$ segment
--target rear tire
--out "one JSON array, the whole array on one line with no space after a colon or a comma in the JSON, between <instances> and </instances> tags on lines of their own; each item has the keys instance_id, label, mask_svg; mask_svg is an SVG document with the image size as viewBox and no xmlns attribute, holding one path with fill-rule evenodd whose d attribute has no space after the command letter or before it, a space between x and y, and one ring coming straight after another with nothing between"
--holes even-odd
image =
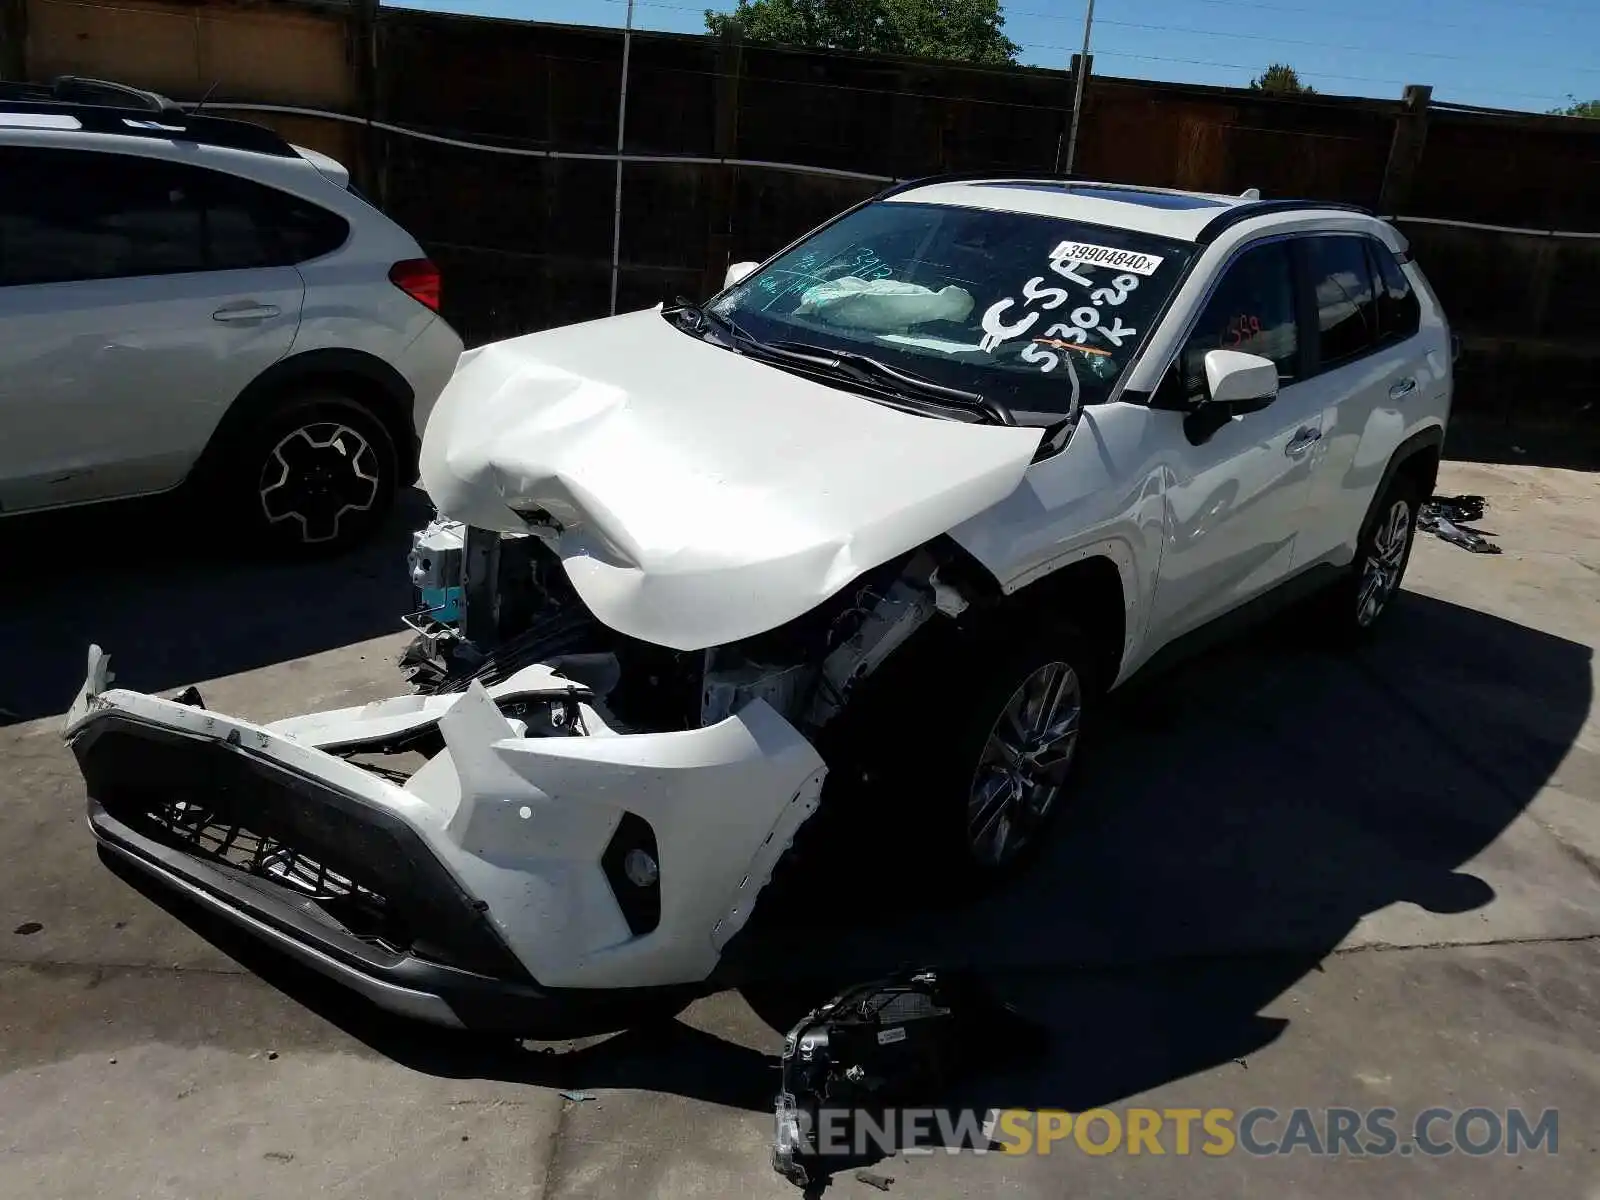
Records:
<instances>
[{"instance_id":1,"label":"rear tire","mask_svg":"<svg viewBox=\"0 0 1600 1200\"><path fill-rule=\"evenodd\" d=\"M216 486L224 498L225 510L241 524L255 542L272 552L295 557L314 557L341 553L366 540L382 525L394 503L398 482L398 458L393 439L382 421L363 404L335 393L317 393L291 398L237 438L222 456Z\"/></svg>"},{"instance_id":2,"label":"rear tire","mask_svg":"<svg viewBox=\"0 0 1600 1200\"><path fill-rule=\"evenodd\" d=\"M1411 555L1419 509L1426 498L1424 486L1409 474L1399 474L1389 483L1360 537L1355 557L1342 579L1323 597L1325 619L1337 639L1348 644L1363 640L1377 627L1397 596Z\"/></svg>"}]
</instances>

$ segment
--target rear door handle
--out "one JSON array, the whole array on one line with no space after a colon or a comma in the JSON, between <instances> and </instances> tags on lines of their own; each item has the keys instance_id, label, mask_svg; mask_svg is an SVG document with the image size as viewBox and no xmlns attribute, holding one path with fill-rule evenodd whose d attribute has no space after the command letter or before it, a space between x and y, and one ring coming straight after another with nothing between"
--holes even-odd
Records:
<instances>
[{"instance_id":1,"label":"rear door handle","mask_svg":"<svg viewBox=\"0 0 1600 1200\"><path fill-rule=\"evenodd\" d=\"M1389 398L1397 401L1403 399L1416 390L1417 384L1415 378L1407 378L1394 383L1389 390Z\"/></svg>"},{"instance_id":2,"label":"rear door handle","mask_svg":"<svg viewBox=\"0 0 1600 1200\"><path fill-rule=\"evenodd\" d=\"M281 310L277 305L260 304L241 307L219 309L213 313L213 320L221 322L257 320L278 316Z\"/></svg>"},{"instance_id":3,"label":"rear door handle","mask_svg":"<svg viewBox=\"0 0 1600 1200\"><path fill-rule=\"evenodd\" d=\"M1300 457L1310 450L1312 446L1320 440L1322 436L1320 429L1306 428L1300 428L1286 446L1285 453L1291 457Z\"/></svg>"}]
</instances>

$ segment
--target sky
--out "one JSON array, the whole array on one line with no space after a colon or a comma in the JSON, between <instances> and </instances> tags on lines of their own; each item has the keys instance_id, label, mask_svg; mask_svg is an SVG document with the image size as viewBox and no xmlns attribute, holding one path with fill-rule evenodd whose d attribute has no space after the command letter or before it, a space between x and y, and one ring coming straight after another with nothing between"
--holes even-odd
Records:
<instances>
[{"instance_id":1,"label":"sky","mask_svg":"<svg viewBox=\"0 0 1600 1200\"><path fill-rule=\"evenodd\" d=\"M1406 83L1432 84L1434 100L1541 112L1577 100L1600 99L1600 0L1096 0L1091 48L1099 74L1243 87L1271 62L1286 62L1321 93L1399 98ZM1023 46L1021 62L1063 69L1082 43L1085 0L1003 0L1007 35ZM626 0L406 0L402 6L540 21L621 27L625 22ZM704 9L731 10L734 0L636 0L635 27L702 34Z\"/></svg>"}]
</instances>

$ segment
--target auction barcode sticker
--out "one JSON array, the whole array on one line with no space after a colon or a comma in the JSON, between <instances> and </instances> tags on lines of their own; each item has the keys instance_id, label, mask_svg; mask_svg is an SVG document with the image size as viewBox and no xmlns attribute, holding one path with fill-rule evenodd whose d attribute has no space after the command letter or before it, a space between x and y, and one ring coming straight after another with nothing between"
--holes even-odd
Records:
<instances>
[{"instance_id":1,"label":"auction barcode sticker","mask_svg":"<svg viewBox=\"0 0 1600 1200\"><path fill-rule=\"evenodd\" d=\"M1091 266L1107 267L1148 277L1154 274L1164 262L1164 257L1092 244L1067 241L1057 246L1050 256L1052 260L1078 262Z\"/></svg>"}]
</instances>

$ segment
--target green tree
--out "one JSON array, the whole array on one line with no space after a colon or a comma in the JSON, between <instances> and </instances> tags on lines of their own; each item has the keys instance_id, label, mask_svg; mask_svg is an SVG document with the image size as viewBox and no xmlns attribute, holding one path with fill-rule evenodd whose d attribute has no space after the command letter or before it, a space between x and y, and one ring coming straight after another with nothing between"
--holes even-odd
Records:
<instances>
[{"instance_id":1,"label":"green tree","mask_svg":"<svg viewBox=\"0 0 1600 1200\"><path fill-rule=\"evenodd\" d=\"M1559 115L1600 119L1600 100L1578 101L1573 97L1569 95L1572 104L1550 110L1551 115Z\"/></svg>"},{"instance_id":2,"label":"green tree","mask_svg":"<svg viewBox=\"0 0 1600 1200\"><path fill-rule=\"evenodd\" d=\"M1314 88L1301 82L1294 68L1286 64L1274 63L1268 67L1262 75L1251 80L1249 86L1253 90L1258 90L1282 94L1315 94Z\"/></svg>"},{"instance_id":3,"label":"green tree","mask_svg":"<svg viewBox=\"0 0 1600 1200\"><path fill-rule=\"evenodd\" d=\"M809 46L995 64L1012 63L1021 48L1005 36L999 0L740 0L732 13L705 12L707 29L720 36L730 21L737 21L751 40Z\"/></svg>"}]
</instances>

